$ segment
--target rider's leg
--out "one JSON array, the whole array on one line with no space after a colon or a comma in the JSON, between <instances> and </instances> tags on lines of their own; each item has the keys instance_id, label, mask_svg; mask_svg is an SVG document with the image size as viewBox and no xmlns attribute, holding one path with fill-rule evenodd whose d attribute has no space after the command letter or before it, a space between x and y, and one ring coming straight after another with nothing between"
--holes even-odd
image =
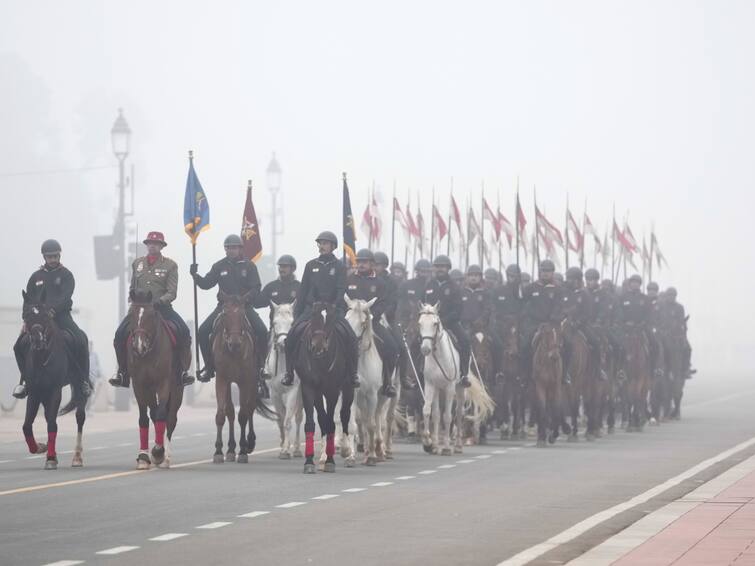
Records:
<instances>
[{"instance_id":1,"label":"rider's leg","mask_svg":"<svg viewBox=\"0 0 755 566\"><path fill-rule=\"evenodd\" d=\"M116 356L118 369L115 377L110 379L109 383L114 386L121 387L129 387L130 379L128 374L126 344L128 337L128 316L121 321L121 322L116 330L113 344Z\"/></svg>"},{"instance_id":2,"label":"rider's leg","mask_svg":"<svg viewBox=\"0 0 755 566\"><path fill-rule=\"evenodd\" d=\"M14 353L20 374L19 384L14 389L12 395L18 399L22 399L26 397L27 393L24 371L25 371L26 359L30 343L29 337L27 333L23 331L18 337L13 347Z\"/></svg>"},{"instance_id":3,"label":"rider's leg","mask_svg":"<svg viewBox=\"0 0 755 566\"><path fill-rule=\"evenodd\" d=\"M691 366L691 346L686 336L685 335L683 346L683 372L686 379L690 379L697 372Z\"/></svg>"},{"instance_id":4,"label":"rider's leg","mask_svg":"<svg viewBox=\"0 0 755 566\"><path fill-rule=\"evenodd\" d=\"M267 328L261 318L250 304L246 309L247 318L252 326L254 333L255 348L257 365L259 372L266 380L271 376L264 375L264 366L267 355L268 339L268 333Z\"/></svg>"},{"instance_id":5,"label":"rider's leg","mask_svg":"<svg viewBox=\"0 0 755 566\"><path fill-rule=\"evenodd\" d=\"M61 329L70 333L73 338L72 352L76 366L75 375L83 394L88 397L91 392L91 384L89 380L89 362L88 339L87 335L80 329L71 316L70 312L62 312L56 316L55 321Z\"/></svg>"},{"instance_id":6,"label":"rider's leg","mask_svg":"<svg viewBox=\"0 0 755 566\"><path fill-rule=\"evenodd\" d=\"M306 318L302 317L293 323L285 342L286 368L286 373L282 379L281 383L285 386L289 386L293 385L294 379L294 360L300 338L305 326Z\"/></svg>"},{"instance_id":7,"label":"rider's leg","mask_svg":"<svg viewBox=\"0 0 755 566\"><path fill-rule=\"evenodd\" d=\"M358 388L360 385L357 373L358 367L358 340L351 326L344 319L339 318L336 327L336 331L339 331L344 340L347 378L347 382L354 388Z\"/></svg>"},{"instance_id":8,"label":"rider's leg","mask_svg":"<svg viewBox=\"0 0 755 566\"><path fill-rule=\"evenodd\" d=\"M197 339L204 363L204 367L197 377L200 382L208 382L215 376L214 361L212 354L211 334L216 319L220 311L220 306L217 306L214 310L202 323L198 328Z\"/></svg>"},{"instance_id":9,"label":"rider's leg","mask_svg":"<svg viewBox=\"0 0 755 566\"><path fill-rule=\"evenodd\" d=\"M497 380L503 377L502 372L502 360L503 358L502 353L504 349L503 341L497 329L492 327L489 331L489 335L493 348L492 357L493 375Z\"/></svg>"},{"instance_id":10,"label":"rider's leg","mask_svg":"<svg viewBox=\"0 0 755 566\"><path fill-rule=\"evenodd\" d=\"M161 316L175 325L177 342L176 347L177 361L179 368L178 374L180 383L185 386L192 384L196 379L188 373L191 357L191 332L183 318L173 309L171 305L160 305L158 308Z\"/></svg>"},{"instance_id":11,"label":"rider's leg","mask_svg":"<svg viewBox=\"0 0 755 566\"><path fill-rule=\"evenodd\" d=\"M463 328L461 324L458 322L451 325L447 328L454 336L459 350L460 365L459 369L460 373L460 384L464 387L469 387L471 384L468 379L469 368L471 352L471 348L468 334Z\"/></svg>"},{"instance_id":12,"label":"rider's leg","mask_svg":"<svg viewBox=\"0 0 755 566\"><path fill-rule=\"evenodd\" d=\"M390 330L378 322L373 320L373 330L379 339L378 351L380 352L383 364L382 381L382 394L387 397L395 397L396 391L392 384L392 379L398 358L398 348L393 335Z\"/></svg>"}]
</instances>

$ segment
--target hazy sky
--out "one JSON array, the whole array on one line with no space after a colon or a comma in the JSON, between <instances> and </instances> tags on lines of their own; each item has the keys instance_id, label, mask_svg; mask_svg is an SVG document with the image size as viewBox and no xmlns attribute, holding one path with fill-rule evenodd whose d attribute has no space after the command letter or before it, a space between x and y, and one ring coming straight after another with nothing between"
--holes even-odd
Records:
<instances>
[{"instance_id":1,"label":"hazy sky","mask_svg":"<svg viewBox=\"0 0 755 566\"><path fill-rule=\"evenodd\" d=\"M270 209L264 172L274 150L282 166L287 230L278 246L303 260L314 254L313 236L323 228L340 232L340 175L348 171L356 216L364 208L366 190L374 180L388 198L395 179L402 204L410 187L428 202L433 185L445 204L452 175L458 199L478 198L482 181L492 201L498 192L510 218L517 175L530 217L533 184L548 215L561 219L567 190L578 214L587 198L589 213L601 231L607 227L613 202L621 218L627 214L637 236L653 223L671 268L661 273L661 285L676 285L691 316L691 330L699 364L710 374L720 367L749 368L753 332L739 321L755 311L750 221L755 179L755 37L755 4L747 1L509 2L341 2L5 2L0 20L0 125L0 184L5 214L0 305L17 305L20 289L39 262L38 247L43 238L58 237L65 247L64 261L77 275L76 304L88 313L88 332L108 357L116 309L114 283L95 281L91 237L111 230L116 203L116 171L108 133L120 106L133 130L131 158L136 168L136 218L140 233L160 228L171 243L165 252L182 266L177 309L188 318L191 310L190 250L181 219L188 149L195 150L197 171L209 197L213 228L199 239L201 270L220 257L222 238L239 227L247 178L259 187L255 200L260 216ZM214 297L204 293L201 310L206 315ZM78 172L43 174L39 172L100 167Z\"/></svg>"}]
</instances>

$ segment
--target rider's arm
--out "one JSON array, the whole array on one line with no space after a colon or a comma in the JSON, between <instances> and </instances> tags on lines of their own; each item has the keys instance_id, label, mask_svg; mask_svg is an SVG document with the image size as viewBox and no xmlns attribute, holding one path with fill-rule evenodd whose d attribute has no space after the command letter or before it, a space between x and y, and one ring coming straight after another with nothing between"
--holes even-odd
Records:
<instances>
[{"instance_id":1,"label":"rider's arm","mask_svg":"<svg viewBox=\"0 0 755 566\"><path fill-rule=\"evenodd\" d=\"M206 290L211 289L217 285L219 280L219 270L216 263L214 264L208 273L203 277L198 274L193 275L193 278L199 288Z\"/></svg>"},{"instance_id":2,"label":"rider's arm","mask_svg":"<svg viewBox=\"0 0 755 566\"><path fill-rule=\"evenodd\" d=\"M336 309L339 314L344 315L346 312L346 307L344 297L347 287L347 271L345 266L342 262L338 261L336 262L335 285L336 294L335 292Z\"/></svg>"},{"instance_id":3,"label":"rider's arm","mask_svg":"<svg viewBox=\"0 0 755 566\"><path fill-rule=\"evenodd\" d=\"M65 268L61 276L60 291L60 298L54 303L50 303L48 306L52 308L57 312L69 310L72 308L72 297L75 287L75 281L72 273Z\"/></svg>"},{"instance_id":4,"label":"rider's arm","mask_svg":"<svg viewBox=\"0 0 755 566\"><path fill-rule=\"evenodd\" d=\"M255 264L250 261L246 274L246 284L249 294L248 301L254 304L256 298L260 295L261 283L258 270ZM263 306L268 306L266 302Z\"/></svg>"},{"instance_id":5,"label":"rider's arm","mask_svg":"<svg viewBox=\"0 0 755 566\"><path fill-rule=\"evenodd\" d=\"M174 301L177 295L178 277L178 270L176 262L172 262L168 270L166 278L166 293L158 299L158 302L169 305Z\"/></svg>"},{"instance_id":6,"label":"rider's arm","mask_svg":"<svg viewBox=\"0 0 755 566\"><path fill-rule=\"evenodd\" d=\"M311 281L310 282L311 277L309 265L308 263L304 271L299 289L297 301L295 303L294 314L295 318L299 317L304 312L310 291Z\"/></svg>"},{"instance_id":7,"label":"rider's arm","mask_svg":"<svg viewBox=\"0 0 755 566\"><path fill-rule=\"evenodd\" d=\"M256 294L253 300L253 304L254 308L264 308L270 306L271 295L270 295L273 282L266 285L260 292Z\"/></svg>"}]
</instances>

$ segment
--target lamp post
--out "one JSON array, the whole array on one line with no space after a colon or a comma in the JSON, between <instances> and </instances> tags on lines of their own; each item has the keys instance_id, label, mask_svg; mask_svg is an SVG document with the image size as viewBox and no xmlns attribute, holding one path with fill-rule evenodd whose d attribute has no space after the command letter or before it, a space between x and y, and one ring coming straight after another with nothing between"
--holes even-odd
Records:
<instances>
[{"instance_id":1,"label":"lamp post","mask_svg":"<svg viewBox=\"0 0 755 566\"><path fill-rule=\"evenodd\" d=\"M113 233L114 242L118 255L118 263L120 267L118 277L118 317L119 323L125 316L126 303L125 278L127 269L126 262L125 221L126 214L125 209L125 192L126 186L124 161L129 154L131 131L123 115L123 111L119 108L117 117L111 130L111 139L113 152L119 163L119 176L118 180L119 198L118 210ZM123 388L116 388L115 397L115 409L121 411L128 411L130 403L130 394L128 390Z\"/></svg>"},{"instance_id":2,"label":"lamp post","mask_svg":"<svg viewBox=\"0 0 755 566\"><path fill-rule=\"evenodd\" d=\"M271 194L272 205L271 224L271 249L273 262L277 261L277 251L276 240L278 235L282 233L283 223L282 210L278 209L277 197L281 187L281 169L274 152L267 169L267 181L268 189ZM279 227L277 221L280 213L281 219L281 226Z\"/></svg>"}]
</instances>

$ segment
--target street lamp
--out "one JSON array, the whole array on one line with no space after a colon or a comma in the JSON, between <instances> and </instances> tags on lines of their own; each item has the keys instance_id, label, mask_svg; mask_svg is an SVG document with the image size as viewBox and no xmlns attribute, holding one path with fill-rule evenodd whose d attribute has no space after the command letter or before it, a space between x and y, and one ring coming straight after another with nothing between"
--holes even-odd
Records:
<instances>
[{"instance_id":1,"label":"street lamp","mask_svg":"<svg viewBox=\"0 0 755 566\"><path fill-rule=\"evenodd\" d=\"M119 179L118 183L119 195L119 205L113 233L114 247L118 254L119 269L118 274L118 317L119 322L125 317L126 305L126 282L125 278L127 268L125 236L125 190L126 186L124 161L129 154L131 131L123 115L123 111L119 108L117 117L111 130L111 139L113 152L119 163ZM115 409L121 411L129 411L130 395L127 389L117 388L115 394Z\"/></svg>"},{"instance_id":2,"label":"street lamp","mask_svg":"<svg viewBox=\"0 0 755 566\"><path fill-rule=\"evenodd\" d=\"M271 216L272 224L271 228L272 244L271 248L273 261L277 261L277 252L276 239L279 234L277 220L280 212L282 221L282 211L278 210L277 201L277 196L281 188L281 169L274 152L267 168L267 183L272 199L272 212ZM282 222L281 223L281 231L282 229Z\"/></svg>"}]
</instances>

